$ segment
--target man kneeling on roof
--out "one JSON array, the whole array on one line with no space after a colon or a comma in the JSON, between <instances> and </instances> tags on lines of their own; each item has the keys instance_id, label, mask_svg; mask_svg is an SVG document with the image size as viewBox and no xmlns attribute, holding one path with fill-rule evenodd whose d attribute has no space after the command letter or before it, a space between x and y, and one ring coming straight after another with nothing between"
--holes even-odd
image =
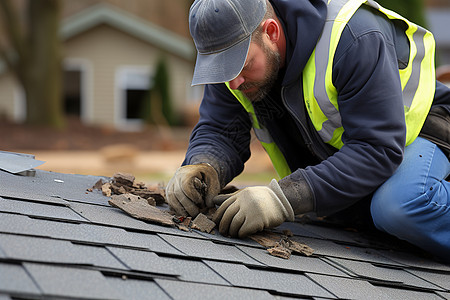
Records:
<instances>
[{"instance_id":1,"label":"man kneeling on roof","mask_svg":"<svg viewBox=\"0 0 450 300\"><path fill-rule=\"evenodd\" d=\"M435 79L434 54L435 41L430 32L370 0L303 0L195 0L189 14L190 31L198 52L192 85L205 84L205 90L200 109L200 119L192 133L183 166L178 169L168 184L166 193L169 204L179 214L196 216L201 208L219 206L214 218L222 234L241 237L294 220L294 215L313 212L320 216L344 215L354 207L362 207L361 214L378 229L418 246L448 261L450 250L450 182L445 180L450 174L450 90ZM247 187L229 195L218 195L219 191L243 170L244 164L250 157L251 127L266 150L280 178L264 186Z\"/></svg>"}]
</instances>

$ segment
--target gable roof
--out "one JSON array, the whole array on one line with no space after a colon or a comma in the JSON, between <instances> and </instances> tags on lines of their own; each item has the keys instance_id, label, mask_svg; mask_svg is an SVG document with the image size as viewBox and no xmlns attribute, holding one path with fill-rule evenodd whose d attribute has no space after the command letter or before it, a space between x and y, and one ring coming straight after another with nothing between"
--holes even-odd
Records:
<instances>
[{"instance_id":1,"label":"gable roof","mask_svg":"<svg viewBox=\"0 0 450 300\"><path fill-rule=\"evenodd\" d=\"M178 35L171 31L142 19L137 16L106 3L99 3L86 9L63 20L62 25L60 30L60 34L63 40L67 40L99 25L104 24L111 26L149 43L155 45L168 52L188 60L194 60L195 56L195 50L192 41L184 37Z\"/></svg>"},{"instance_id":2,"label":"gable roof","mask_svg":"<svg viewBox=\"0 0 450 300\"><path fill-rule=\"evenodd\" d=\"M287 260L269 255L265 248L251 239L234 239L215 234L208 234L195 230L185 232L175 228L140 221L109 205L108 198L99 191L87 192L102 177L59 173L36 170L35 176L20 176L0 170L0 299L50 299L242 299L288 299L292 297L305 299L435 299L450 298L450 266L427 258L413 248L391 237L372 235L326 226L319 222L308 223L296 222L286 223L272 231L279 234L288 228L293 234L291 240L302 242L313 248L314 254L308 257L294 254Z\"/></svg>"}]
</instances>

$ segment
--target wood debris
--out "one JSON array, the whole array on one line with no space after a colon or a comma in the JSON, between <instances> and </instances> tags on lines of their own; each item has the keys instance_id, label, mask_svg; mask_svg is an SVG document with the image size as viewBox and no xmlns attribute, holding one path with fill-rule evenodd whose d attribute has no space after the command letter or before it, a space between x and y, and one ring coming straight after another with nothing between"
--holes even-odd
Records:
<instances>
[{"instance_id":1,"label":"wood debris","mask_svg":"<svg viewBox=\"0 0 450 300\"><path fill-rule=\"evenodd\" d=\"M202 211L193 221L191 217L180 216L176 216L174 212L164 210L156 207L166 203L164 190L160 187L147 188L144 183L135 181L135 177L131 174L125 173L115 173L110 182L105 182L101 179L95 183L93 187L87 191L97 190L101 190L104 195L112 198L107 202L112 206L122 210L134 218L164 225L176 226L179 230L188 231L195 229L209 233L213 230L216 225L211 219L216 209L204 208Z\"/></svg>"},{"instance_id":2,"label":"wood debris","mask_svg":"<svg viewBox=\"0 0 450 300\"><path fill-rule=\"evenodd\" d=\"M161 224L166 225L174 226L173 216L167 212L156 207L149 202L149 200L132 194L126 193L127 194L116 195L112 195L110 200L108 202L111 206L116 207L124 211L133 217L141 220L148 221Z\"/></svg>"},{"instance_id":3,"label":"wood debris","mask_svg":"<svg viewBox=\"0 0 450 300\"><path fill-rule=\"evenodd\" d=\"M250 236L249 237L258 243L266 248L268 248L275 247L277 243L281 238L278 234L268 231L262 231L264 232L257 233Z\"/></svg>"},{"instance_id":4,"label":"wood debris","mask_svg":"<svg viewBox=\"0 0 450 300\"><path fill-rule=\"evenodd\" d=\"M204 232L209 233L215 228L216 224L205 215L201 213L199 213L195 219L192 222L191 228L200 230L200 231Z\"/></svg>"},{"instance_id":5,"label":"wood debris","mask_svg":"<svg viewBox=\"0 0 450 300\"><path fill-rule=\"evenodd\" d=\"M150 188L146 187L144 183L135 181L135 176L131 174L118 172L118 173L114 174L111 181L104 183L101 179L91 188L94 189L101 190L104 195L110 198L112 195L131 194L139 196L150 201L154 201L156 205L160 205L165 203L165 194L163 189L158 186ZM154 200L150 200L151 197Z\"/></svg>"},{"instance_id":6,"label":"wood debris","mask_svg":"<svg viewBox=\"0 0 450 300\"><path fill-rule=\"evenodd\" d=\"M267 231L263 231L263 232L249 236L252 239L260 244L266 248L269 254L286 259L290 258L292 252L302 255L309 256L313 254L314 250L305 244L300 243L292 240L286 235L280 235L273 232Z\"/></svg>"},{"instance_id":7,"label":"wood debris","mask_svg":"<svg viewBox=\"0 0 450 300\"><path fill-rule=\"evenodd\" d=\"M183 231L189 232L190 231L192 218L190 217L173 216L173 220L176 224L177 228Z\"/></svg>"},{"instance_id":8,"label":"wood debris","mask_svg":"<svg viewBox=\"0 0 450 300\"><path fill-rule=\"evenodd\" d=\"M283 246L279 245L272 248L268 248L267 250L271 255L279 257L286 259L289 259L291 255L291 250Z\"/></svg>"},{"instance_id":9,"label":"wood debris","mask_svg":"<svg viewBox=\"0 0 450 300\"><path fill-rule=\"evenodd\" d=\"M194 220L190 217L178 216L174 216L173 219L178 229L185 231L189 231L192 229L196 229L200 231L208 233L212 233L212 232L216 225L211 219L211 215L209 214L206 215L200 212Z\"/></svg>"}]
</instances>

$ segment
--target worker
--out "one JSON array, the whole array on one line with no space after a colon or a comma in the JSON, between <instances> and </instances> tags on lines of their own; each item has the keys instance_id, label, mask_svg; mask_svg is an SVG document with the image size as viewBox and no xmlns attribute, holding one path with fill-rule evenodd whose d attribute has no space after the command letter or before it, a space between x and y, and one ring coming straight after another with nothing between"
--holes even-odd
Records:
<instances>
[{"instance_id":1,"label":"worker","mask_svg":"<svg viewBox=\"0 0 450 300\"><path fill-rule=\"evenodd\" d=\"M241 237L294 220L295 216L306 213L333 218L358 209L367 212L367 220L378 229L422 248L440 258L450 260L450 183L446 179L450 173L450 90L435 79L434 55L435 41L430 32L370 0L196 0L189 10L189 27L198 53L192 83L205 85L199 120L192 132L184 162L168 183L166 190L168 203L178 214L194 216L208 208L218 206L214 219L223 235ZM266 185L245 187L232 194L219 194L222 188L243 171L244 164L250 157L251 128L266 150L279 176Z\"/></svg>"}]
</instances>

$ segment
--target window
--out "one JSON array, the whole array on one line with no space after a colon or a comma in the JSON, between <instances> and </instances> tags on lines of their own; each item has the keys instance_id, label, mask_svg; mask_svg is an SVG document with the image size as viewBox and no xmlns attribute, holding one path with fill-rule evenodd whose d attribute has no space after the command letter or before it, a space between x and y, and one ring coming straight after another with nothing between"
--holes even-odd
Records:
<instances>
[{"instance_id":1,"label":"window","mask_svg":"<svg viewBox=\"0 0 450 300\"><path fill-rule=\"evenodd\" d=\"M116 125L123 130L139 130L143 124L143 120L147 117L145 114L149 104L149 90L153 87L152 75L147 67L122 67L116 73Z\"/></svg>"}]
</instances>

